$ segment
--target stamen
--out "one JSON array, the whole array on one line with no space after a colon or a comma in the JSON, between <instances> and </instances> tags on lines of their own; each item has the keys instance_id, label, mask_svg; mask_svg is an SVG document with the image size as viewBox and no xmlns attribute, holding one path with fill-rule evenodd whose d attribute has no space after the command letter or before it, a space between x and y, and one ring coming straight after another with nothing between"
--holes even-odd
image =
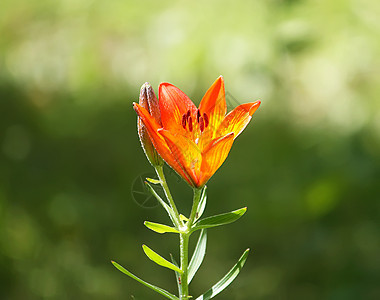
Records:
<instances>
[{"instance_id":1,"label":"stamen","mask_svg":"<svg viewBox=\"0 0 380 300\"><path fill-rule=\"evenodd\" d=\"M186 119L186 114L183 114L182 119L182 126L185 130L186 128L186 121L187 117Z\"/></svg>"},{"instance_id":2,"label":"stamen","mask_svg":"<svg viewBox=\"0 0 380 300\"><path fill-rule=\"evenodd\" d=\"M190 117L189 115L188 121L189 127L189 131L192 132L193 128L191 115Z\"/></svg>"},{"instance_id":3,"label":"stamen","mask_svg":"<svg viewBox=\"0 0 380 300\"><path fill-rule=\"evenodd\" d=\"M204 113L203 116L205 124L206 129L207 128L209 124L209 119L206 113Z\"/></svg>"},{"instance_id":4,"label":"stamen","mask_svg":"<svg viewBox=\"0 0 380 300\"><path fill-rule=\"evenodd\" d=\"M204 126L205 124L204 125L204 120L201 116L199 119L200 131L203 132L205 128Z\"/></svg>"},{"instance_id":5,"label":"stamen","mask_svg":"<svg viewBox=\"0 0 380 300\"><path fill-rule=\"evenodd\" d=\"M186 117L187 117L188 120L190 116L190 110L188 110L187 113Z\"/></svg>"},{"instance_id":6,"label":"stamen","mask_svg":"<svg viewBox=\"0 0 380 300\"><path fill-rule=\"evenodd\" d=\"M199 124L199 119L201 116L199 108L197 111L197 121Z\"/></svg>"}]
</instances>

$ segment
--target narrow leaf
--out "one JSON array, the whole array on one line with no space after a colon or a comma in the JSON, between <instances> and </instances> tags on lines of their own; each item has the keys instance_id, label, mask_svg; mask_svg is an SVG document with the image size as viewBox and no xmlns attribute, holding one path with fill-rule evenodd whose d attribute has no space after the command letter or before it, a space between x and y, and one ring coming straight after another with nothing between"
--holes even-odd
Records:
<instances>
[{"instance_id":1,"label":"narrow leaf","mask_svg":"<svg viewBox=\"0 0 380 300\"><path fill-rule=\"evenodd\" d=\"M181 275L182 273L182 272L178 267L171 263L155 252L145 245L142 246L145 253L148 257L150 259L159 265L171 269L180 273Z\"/></svg>"},{"instance_id":2,"label":"narrow leaf","mask_svg":"<svg viewBox=\"0 0 380 300\"><path fill-rule=\"evenodd\" d=\"M172 227L165 225L157 223L146 221L145 220L144 224L146 227L158 233L164 233L169 232L176 233L180 233L178 230Z\"/></svg>"},{"instance_id":3,"label":"narrow leaf","mask_svg":"<svg viewBox=\"0 0 380 300\"><path fill-rule=\"evenodd\" d=\"M248 257L249 249L247 249L240 258L239 260L227 274L218 282L210 289L205 293L197 298L195 299L198 300L207 300L212 298L221 292L232 283L232 282L237 276L241 270L244 265L247 258Z\"/></svg>"},{"instance_id":4,"label":"narrow leaf","mask_svg":"<svg viewBox=\"0 0 380 300\"><path fill-rule=\"evenodd\" d=\"M199 229L209 228L227 224L231 223L237 220L246 212L247 208L246 207L234 211L222 214L217 215L203 219L199 221L193 226L192 231L192 232Z\"/></svg>"},{"instance_id":5,"label":"narrow leaf","mask_svg":"<svg viewBox=\"0 0 380 300\"><path fill-rule=\"evenodd\" d=\"M205 185L204 188L203 188L200 200L198 204L196 215L195 221L197 221L202 215L205 209L207 200L207 196L206 191L207 187Z\"/></svg>"},{"instance_id":6,"label":"narrow leaf","mask_svg":"<svg viewBox=\"0 0 380 300\"><path fill-rule=\"evenodd\" d=\"M180 220L183 221L188 222L189 219L185 216L182 214L180 214Z\"/></svg>"},{"instance_id":7,"label":"narrow leaf","mask_svg":"<svg viewBox=\"0 0 380 300\"><path fill-rule=\"evenodd\" d=\"M182 295L182 291L181 276L177 271L173 271L175 272L176 279L179 295ZM170 254L172 263L176 266L179 267L178 263L177 263L172 254Z\"/></svg>"},{"instance_id":8,"label":"narrow leaf","mask_svg":"<svg viewBox=\"0 0 380 300\"><path fill-rule=\"evenodd\" d=\"M160 184L163 183L159 180L150 178L146 178L146 180L153 184Z\"/></svg>"},{"instance_id":9,"label":"narrow leaf","mask_svg":"<svg viewBox=\"0 0 380 300\"><path fill-rule=\"evenodd\" d=\"M193 255L189 264L188 273L188 282L190 285L190 283L203 261L206 251L207 237L207 233L206 229L202 229L195 248Z\"/></svg>"},{"instance_id":10,"label":"narrow leaf","mask_svg":"<svg viewBox=\"0 0 380 300\"><path fill-rule=\"evenodd\" d=\"M170 218L174 225L175 223L176 225L176 219L175 214L172 208L162 199L148 182L145 182L146 185L148 189L152 194L159 202L164 208L167 212Z\"/></svg>"},{"instance_id":11,"label":"narrow leaf","mask_svg":"<svg viewBox=\"0 0 380 300\"><path fill-rule=\"evenodd\" d=\"M164 296L169 299L175 300L179 300L179 298L165 290L149 283L143 280L131 273L127 270L117 263L113 261L110 262L119 270L123 273L127 275L133 279L139 282L147 287Z\"/></svg>"}]
</instances>

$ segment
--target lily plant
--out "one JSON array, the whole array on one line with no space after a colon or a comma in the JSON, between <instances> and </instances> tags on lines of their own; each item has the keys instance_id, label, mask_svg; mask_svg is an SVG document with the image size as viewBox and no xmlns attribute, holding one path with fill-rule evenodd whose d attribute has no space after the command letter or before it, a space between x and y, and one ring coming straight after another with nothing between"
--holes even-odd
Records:
<instances>
[{"instance_id":1,"label":"lily plant","mask_svg":"<svg viewBox=\"0 0 380 300\"><path fill-rule=\"evenodd\" d=\"M211 177L225 161L234 141L245 128L260 105L260 101L240 105L227 114L224 81L221 75L208 90L202 99L198 109L185 93L170 83L160 83L158 93L158 100L149 82L143 85L140 92L139 103L132 103L138 117L138 133L142 147L149 161L154 168L158 178L147 178L145 183L147 188L164 208L173 224L171 226L148 221L143 223L146 227L160 234L169 233L179 234L179 264L172 255L170 261L158 254L146 245L141 246L149 259L161 266L174 270L178 288L178 296L145 281L136 276L112 260L113 265L125 274L165 297L171 299L188 299L193 298L189 293L189 285L203 261L206 252L207 234L207 229L231 223L240 218L247 211L246 207L229 212L209 217L202 218L207 202L206 184ZM165 162L181 176L190 186L193 190L193 200L191 212L188 216L179 213L166 180L163 167ZM236 277L242 268L248 256L248 248L226 275L196 300L205 300L213 298L226 288ZM189 240L191 235L199 229L200 232L196 246L189 261ZM161 186L167 199L162 199L153 188L152 184Z\"/></svg>"}]
</instances>

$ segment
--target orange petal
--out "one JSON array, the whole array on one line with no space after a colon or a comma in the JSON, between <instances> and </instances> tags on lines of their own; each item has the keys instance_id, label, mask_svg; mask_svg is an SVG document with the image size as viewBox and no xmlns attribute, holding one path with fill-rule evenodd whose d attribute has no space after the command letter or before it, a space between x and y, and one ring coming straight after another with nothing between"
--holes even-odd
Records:
<instances>
[{"instance_id":1,"label":"orange petal","mask_svg":"<svg viewBox=\"0 0 380 300\"><path fill-rule=\"evenodd\" d=\"M199 186L203 186L217 170L220 167L227 157L229 153L233 143L234 138L234 134L230 133L220 138L216 139L210 143L204 150L202 154L201 175L199 183Z\"/></svg>"},{"instance_id":2,"label":"orange petal","mask_svg":"<svg viewBox=\"0 0 380 300\"><path fill-rule=\"evenodd\" d=\"M187 174L183 170L176 160L162 135L159 134L158 131L161 128L147 110L135 102L133 105L135 110L144 124L147 130L151 140L155 148L160 155L167 163L170 166L182 177L191 184L191 182Z\"/></svg>"},{"instance_id":3,"label":"orange petal","mask_svg":"<svg viewBox=\"0 0 380 300\"><path fill-rule=\"evenodd\" d=\"M162 123L164 128L169 130L172 132L178 131L179 132L183 132L184 130L182 126L182 116L190 109L191 114L195 115L197 109L193 103L188 97L188 96L179 89L173 85L169 83L161 83L159 86L159 105L161 113L161 117Z\"/></svg>"},{"instance_id":4,"label":"orange petal","mask_svg":"<svg viewBox=\"0 0 380 300\"><path fill-rule=\"evenodd\" d=\"M226 107L225 92L224 81L221 75L212 85L208 90L202 99L199 107L201 114L206 113L209 119L209 124L206 130L215 132L219 126L225 116L226 112Z\"/></svg>"},{"instance_id":5,"label":"orange petal","mask_svg":"<svg viewBox=\"0 0 380 300\"><path fill-rule=\"evenodd\" d=\"M196 144L191 140L182 135L178 134L174 135L169 131L161 128L158 132L162 135L165 140L171 151L173 156L182 168L183 172L191 179L191 185L198 187L198 179L202 156L200 151Z\"/></svg>"},{"instance_id":6,"label":"orange petal","mask_svg":"<svg viewBox=\"0 0 380 300\"><path fill-rule=\"evenodd\" d=\"M237 107L229 113L227 115L224 119L220 125L217 132L217 136L224 135L233 132L235 138L243 131L251 119L253 114L257 110L261 103L260 101L255 101L257 102L242 104Z\"/></svg>"}]
</instances>

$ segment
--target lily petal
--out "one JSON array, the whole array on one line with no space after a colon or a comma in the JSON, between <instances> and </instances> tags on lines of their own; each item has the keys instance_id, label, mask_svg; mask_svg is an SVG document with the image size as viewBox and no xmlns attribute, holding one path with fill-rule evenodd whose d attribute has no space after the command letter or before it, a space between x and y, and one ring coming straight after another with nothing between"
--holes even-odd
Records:
<instances>
[{"instance_id":1,"label":"lily petal","mask_svg":"<svg viewBox=\"0 0 380 300\"><path fill-rule=\"evenodd\" d=\"M191 140L180 134L173 135L170 131L163 129L159 129L158 132L162 135L170 149L173 157L174 157L182 168L183 172L187 174L187 177L191 180L190 185L198 187L200 167L201 166L202 158L201 152L197 145Z\"/></svg>"},{"instance_id":2,"label":"lily petal","mask_svg":"<svg viewBox=\"0 0 380 300\"><path fill-rule=\"evenodd\" d=\"M191 181L189 177L183 170L180 165L174 157L171 152L171 151L162 135L159 134L158 131L161 128L154 119L145 108L134 102L133 106L141 120L144 124L147 130L151 140L155 148L160 155L167 163L170 166L182 177L191 184Z\"/></svg>"},{"instance_id":3,"label":"lily petal","mask_svg":"<svg viewBox=\"0 0 380 300\"><path fill-rule=\"evenodd\" d=\"M183 93L180 89L169 83L161 83L159 86L159 105L161 113L161 117L162 123L164 128L171 131L176 131L183 132L184 130L182 126L182 118L185 113L190 110L191 115L195 115L197 108L185 93Z\"/></svg>"},{"instance_id":4,"label":"lily petal","mask_svg":"<svg viewBox=\"0 0 380 300\"><path fill-rule=\"evenodd\" d=\"M212 85L208 90L202 99L200 104L199 109L202 114L206 113L209 119L208 129L205 130L216 131L226 114L227 106L226 107L225 93L224 80L221 75Z\"/></svg>"},{"instance_id":5,"label":"lily petal","mask_svg":"<svg viewBox=\"0 0 380 300\"><path fill-rule=\"evenodd\" d=\"M221 136L233 132L234 134L234 140L242 132L250 121L255 111L257 110L261 103L261 101L255 101L257 102L243 104L239 105L226 116L218 128L216 136Z\"/></svg>"},{"instance_id":6,"label":"lily petal","mask_svg":"<svg viewBox=\"0 0 380 300\"><path fill-rule=\"evenodd\" d=\"M230 133L209 143L204 150L202 154L202 162L201 169L202 171L199 183L200 186L204 185L217 170L223 163L227 157L229 153L233 143L234 139L234 133Z\"/></svg>"}]
</instances>

